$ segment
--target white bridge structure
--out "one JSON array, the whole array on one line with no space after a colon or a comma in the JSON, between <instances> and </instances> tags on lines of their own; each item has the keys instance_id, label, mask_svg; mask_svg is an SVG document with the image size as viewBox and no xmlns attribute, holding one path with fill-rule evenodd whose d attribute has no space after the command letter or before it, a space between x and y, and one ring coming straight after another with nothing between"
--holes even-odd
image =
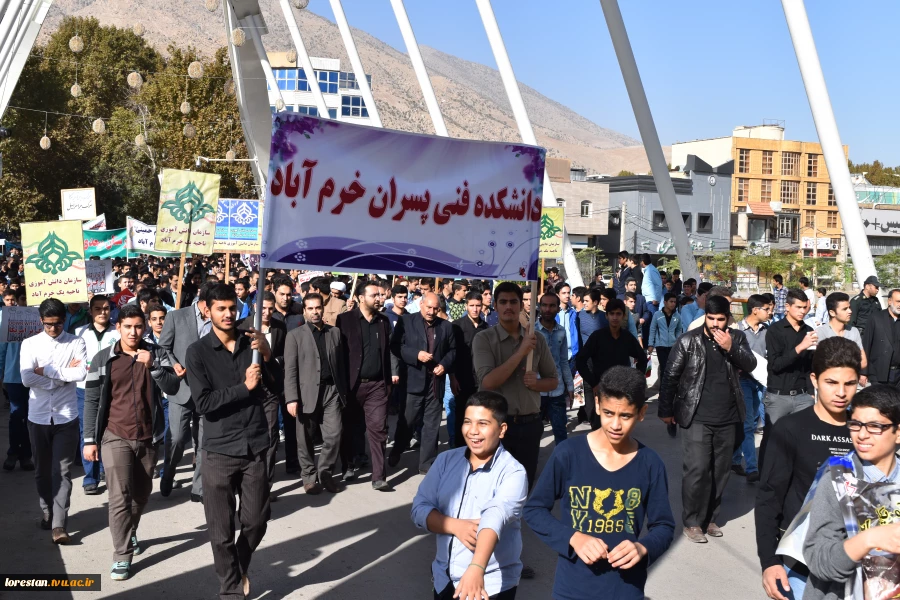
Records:
<instances>
[{"instance_id":1,"label":"white bridge structure","mask_svg":"<svg viewBox=\"0 0 900 600\"><path fill-rule=\"evenodd\" d=\"M815 124L834 191L850 255L860 287L865 278L876 273L841 142L803 0L781 0ZM267 29L257 0L222 0L231 66L245 139L258 189L263 191L268 170L271 132L270 90L281 95L261 39ZM613 44L684 276L700 278L647 99L617 0L599 0ZM0 0L0 119L2 115L53 0ZM490 0L471 0L476 4L508 97L523 143L533 145L537 143ZM402 0L372 0L391 3L437 135L448 136L447 130L411 25ZM328 0L372 123L383 126L340 0ZM310 0L278 0L301 67L309 74L314 71L293 11L306 9ZM571 245L566 234L564 246L564 264L572 286L583 285ZM320 117L329 114L318 85L310 85ZM544 182L544 201L546 206L556 206L556 199L546 172ZM253 43L233 44L230 33L238 28L246 32ZM286 103L276 101L276 106L283 109Z\"/></svg>"}]
</instances>

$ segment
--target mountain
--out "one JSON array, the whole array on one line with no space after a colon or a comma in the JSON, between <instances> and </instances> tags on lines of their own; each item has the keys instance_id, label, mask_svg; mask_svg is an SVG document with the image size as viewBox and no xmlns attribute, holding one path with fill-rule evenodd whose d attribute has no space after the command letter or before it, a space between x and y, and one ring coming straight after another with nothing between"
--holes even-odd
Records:
<instances>
[{"instance_id":1,"label":"mountain","mask_svg":"<svg viewBox=\"0 0 900 600\"><path fill-rule=\"evenodd\" d=\"M122 27L144 26L144 38L163 53L169 45L192 46L208 57L227 42L222 5L212 14L205 9L203 0L157 0L151 3L132 0L55 0L37 43L42 43L66 16L95 17L101 24ZM499 141L518 141L520 137L498 71L485 65L463 60L424 45L421 50L449 131L453 137ZM645 153L637 140L598 125L520 82L520 88L539 143L548 149L550 155L568 158L591 173L614 174L621 170L646 173L649 169ZM408 56L362 30L353 29L353 35L364 67L373 80L373 93L385 127L423 133L435 133ZM336 25L315 13L304 11L293 11L310 55L341 59L342 68L349 70L349 61ZM267 51L284 51L293 47L277 0L259 0L268 31L263 40Z\"/></svg>"}]
</instances>

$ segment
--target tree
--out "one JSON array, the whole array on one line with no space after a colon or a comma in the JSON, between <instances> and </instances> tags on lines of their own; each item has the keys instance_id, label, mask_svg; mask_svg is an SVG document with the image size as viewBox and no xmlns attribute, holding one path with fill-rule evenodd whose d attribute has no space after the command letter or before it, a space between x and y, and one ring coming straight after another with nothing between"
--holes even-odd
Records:
<instances>
[{"instance_id":1,"label":"tree","mask_svg":"<svg viewBox=\"0 0 900 600\"><path fill-rule=\"evenodd\" d=\"M851 173L865 173L865 177L871 184L879 186L900 187L900 167L885 167L881 162L876 160L872 163L863 163L855 164L851 161L848 161L848 166Z\"/></svg>"},{"instance_id":2,"label":"tree","mask_svg":"<svg viewBox=\"0 0 900 600\"><path fill-rule=\"evenodd\" d=\"M627 170L622 170L615 176L620 177L631 176L635 176L635 173L632 172Z\"/></svg>"}]
</instances>

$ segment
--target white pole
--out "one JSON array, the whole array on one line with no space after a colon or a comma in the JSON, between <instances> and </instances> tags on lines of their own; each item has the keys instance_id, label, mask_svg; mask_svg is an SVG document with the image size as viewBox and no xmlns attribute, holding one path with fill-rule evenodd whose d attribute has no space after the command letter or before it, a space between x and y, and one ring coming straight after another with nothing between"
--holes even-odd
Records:
<instances>
[{"instance_id":1,"label":"white pole","mask_svg":"<svg viewBox=\"0 0 900 600\"><path fill-rule=\"evenodd\" d=\"M391 4L403 37L424 97L425 102L434 125L436 133L441 136L448 137L448 132L440 110L438 102L429 77L404 5L403 0L391 0Z\"/></svg>"},{"instance_id":2,"label":"white pole","mask_svg":"<svg viewBox=\"0 0 900 600\"><path fill-rule=\"evenodd\" d=\"M805 88L839 211L847 244L860 288L867 277L877 274L853 188L839 133L803 0L781 0Z\"/></svg>"},{"instance_id":3,"label":"white pole","mask_svg":"<svg viewBox=\"0 0 900 600\"><path fill-rule=\"evenodd\" d=\"M24 36L25 28L23 24L33 5L22 3L17 6L9 6L2 23L3 31L0 40L2 47L0 47L0 78L5 79L8 66L12 61L21 37ZM10 17L8 22L6 17Z\"/></svg>"},{"instance_id":4,"label":"white pole","mask_svg":"<svg viewBox=\"0 0 900 600\"><path fill-rule=\"evenodd\" d=\"M364 70L356 47L340 0L329 0L332 9L351 63L353 70L372 123L379 128L383 126Z\"/></svg>"},{"instance_id":5,"label":"white pole","mask_svg":"<svg viewBox=\"0 0 900 600\"><path fill-rule=\"evenodd\" d=\"M699 281L700 277L695 258L688 239L686 230L657 132L617 0L600 0L601 5L639 129L668 225L685 279L694 278Z\"/></svg>"},{"instance_id":6,"label":"white pole","mask_svg":"<svg viewBox=\"0 0 900 600\"><path fill-rule=\"evenodd\" d=\"M277 98L284 106L284 100L269 62L266 51L261 39L260 29L262 26L262 22L258 15L250 15L245 20L248 24L253 42L258 53L269 87L277 94Z\"/></svg>"},{"instance_id":7,"label":"white pole","mask_svg":"<svg viewBox=\"0 0 900 600\"><path fill-rule=\"evenodd\" d=\"M626 217L627 203L623 201L622 206L620 217L620 241L619 246L620 250L626 250L626 229L625 225L626 221Z\"/></svg>"},{"instance_id":8,"label":"white pole","mask_svg":"<svg viewBox=\"0 0 900 600\"><path fill-rule=\"evenodd\" d=\"M515 118L523 141L527 144L537 146L537 141L526 110L502 36L489 0L475 0L501 76ZM583 280L567 232L564 227L563 257L568 283L574 287L583 286ZM544 175L544 206L553 207L557 205L556 199L546 169Z\"/></svg>"},{"instance_id":9,"label":"white pole","mask_svg":"<svg viewBox=\"0 0 900 600\"><path fill-rule=\"evenodd\" d=\"M305 72L320 117L325 118L329 118L329 112L322 93L317 81L316 75L309 56L290 6L287 0L279 0L282 11L298 55L298 60Z\"/></svg>"}]
</instances>

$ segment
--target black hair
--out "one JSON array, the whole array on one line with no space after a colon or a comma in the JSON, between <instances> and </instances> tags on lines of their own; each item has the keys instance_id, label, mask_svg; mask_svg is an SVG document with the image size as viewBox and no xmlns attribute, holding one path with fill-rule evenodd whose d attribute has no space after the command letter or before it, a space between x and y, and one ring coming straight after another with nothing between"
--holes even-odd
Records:
<instances>
[{"instance_id":1,"label":"black hair","mask_svg":"<svg viewBox=\"0 0 900 600\"><path fill-rule=\"evenodd\" d=\"M636 283L637 279L633 277L629 277L625 279L624 284L627 286L629 283L634 282Z\"/></svg>"},{"instance_id":2,"label":"black hair","mask_svg":"<svg viewBox=\"0 0 900 600\"><path fill-rule=\"evenodd\" d=\"M617 294L613 288L602 288L601 291L601 295L606 297L609 301L617 299Z\"/></svg>"},{"instance_id":3,"label":"black hair","mask_svg":"<svg viewBox=\"0 0 900 600\"><path fill-rule=\"evenodd\" d=\"M497 285L494 291L494 297L497 298L503 293L514 293L517 297L520 303L523 302L523 298L524 294L522 288L516 283L508 281L504 281Z\"/></svg>"},{"instance_id":4,"label":"black hair","mask_svg":"<svg viewBox=\"0 0 900 600\"><path fill-rule=\"evenodd\" d=\"M803 291L795 288L792 288L788 290L785 301L785 306L792 306L796 302L801 302L808 303L809 299Z\"/></svg>"},{"instance_id":5,"label":"black hair","mask_svg":"<svg viewBox=\"0 0 900 600\"><path fill-rule=\"evenodd\" d=\"M324 300L323 296L317 293L313 292L314 293L309 293L304 296L302 302L304 310L305 309L308 301L313 300L318 300L324 307Z\"/></svg>"},{"instance_id":6,"label":"black hair","mask_svg":"<svg viewBox=\"0 0 900 600\"><path fill-rule=\"evenodd\" d=\"M749 313L755 309L763 307L769 303L763 295L759 294L754 294L749 297L747 303Z\"/></svg>"},{"instance_id":7,"label":"black hair","mask_svg":"<svg viewBox=\"0 0 900 600\"><path fill-rule=\"evenodd\" d=\"M401 285L396 285L391 288L391 297L399 295L408 295L408 287Z\"/></svg>"},{"instance_id":8,"label":"black hair","mask_svg":"<svg viewBox=\"0 0 900 600\"><path fill-rule=\"evenodd\" d=\"M692 285L696 285L696 283L697 283L695 278L690 278L683 282L684 287L685 286Z\"/></svg>"},{"instance_id":9,"label":"black hair","mask_svg":"<svg viewBox=\"0 0 900 600\"><path fill-rule=\"evenodd\" d=\"M560 304L560 299L558 295L552 292L546 292L540 296L538 301L539 303L541 302L543 298L548 296L553 298L557 301L557 305L559 308Z\"/></svg>"},{"instance_id":10,"label":"black hair","mask_svg":"<svg viewBox=\"0 0 900 600\"><path fill-rule=\"evenodd\" d=\"M274 277L272 282L273 286L273 290L276 291L283 286L287 286L292 292L294 288L293 280L289 276L283 275L279 275Z\"/></svg>"},{"instance_id":11,"label":"black hair","mask_svg":"<svg viewBox=\"0 0 900 600\"><path fill-rule=\"evenodd\" d=\"M618 253L618 257L621 258L626 259L629 257L629 253L625 250L622 250Z\"/></svg>"},{"instance_id":12,"label":"black hair","mask_svg":"<svg viewBox=\"0 0 900 600\"><path fill-rule=\"evenodd\" d=\"M675 276L680 276L681 274L681 273L680 269L674 269L672 273L674 277Z\"/></svg>"},{"instance_id":13,"label":"black hair","mask_svg":"<svg viewBox=\"0 0 900 600\"><path fill-rule=\"evenodd\" d=\"M623 300L624 299L631 299L636 300L637 293L633 292L625 292Z\"/></svg>"},{"instance_id":14,"label":"black hair","mask_svg":"<svg viewBox=\"0 0 900 600\"><path fill-rule=\"evenodd\" d=\"M56 298L48 298L39 304L39 315L41 319L49 317L57 317L63 319L66 317L66 307L63 302Z\"/></svg>"},{"instance_id":15,"label":"black hair","mask_svg":"<svg viewBox=\"0 0 900 600\"><path fill-rule=\"evenodd\" d=\"M374 280L367 280L361 285L357 285L356 292L355 292L357 297L365 296L365 290L369 287L373 287L382 288L378 281Z\"/></svg>"},{"instance_id":16,"label":"black hair","mask_svg":"<svg viewBox=\"0 0 900 600\"><path fill-rule=\"evenodd\" d=\"M618 299L611 299L607 304L606 309L606 313L608 314L617 310L622 312L623 316L627 316L628 312L623 301Z\"/></svg>"},{"instance_id":17,"label":"black hair","mask_svg":"<svg viewBox=\"0 0 900 600\"><path fill-rule=\"evenodd\" d=\"M465 301L467 305L469 301L477 300L483 303L482 292L476 291L469 291L465 297Z\"/></svg>"},{"instance_id":18,"label":"black hair","mask_svg":"<svg viewBox=\"0 0 900 600\"><path fill-rule=\"evenodd\" d=\"M310 283L307 281L300 283L300 287L301 293L305 295L305 294L309 292L310 288Z\"/></svg>"},{"instance_id":19,"label":"black hair","mask_svg":"<svg viewBox=\"0 0 900 600\"><path fill-rule=\"evenodd\" d=\"M139 291L136 297L136 301L139 305L140 302L146 302L148 303L153 300L158 300L159 296L158 292L154 289L149 287L145 287Z\"/></svg>"},{"instance_id":20,"label":"black hair","mask_svg":"<svg viewBox=\"0 0 900 600\"><path fill-rule=\"evenodd\" d=\"M820 287L815 290L824 297L827 293L827 291L825 287Z\"/></svg>"},{"instance_id":21,"label":"black hair","mask_svg":"<svg viewBox=\"0 0 900 600\"><path fill-rule=\"evenodd\" d=\"M783 279L782 275L778 274L777 274L772 277L773 281L780 284L783 284Z\"/></svg>"},{"instance_id":22,"label":"black hair","mask_svg":"<svg viewBox=\"0 0 900 600\"><path fill-rule=\"evenodd\" d=\"M198 302L203 301L208 303L210 300L209 295L213 287L220 285L218 282L204 282L199 288L197 298ZM236 299L236 293L235 296Z\"/></svg>"},{"instance_id":23,"label":"black hair","mask_svg":"<svg viewBox=\"0 0 900 600\"><path fill-rule=\"evenodd\" d=\"M591 288L587 295L592 301L599 304L604 296L600 288Z\"/></svg>"},{"instance_id":24,"label":"black hair","mask_svg":"<svg viewBox=\"0 0 900 600\"><path fill-rule=\"evenodd\" d=\"M106 295L100 294L95 294L90 300L89 304L89 308L92 309L95 303L103 301L109 303L109 299ZM3 294L6 295L8 294Z\"/></svg>"},{"instance_id":25,"label":"black hair","mask_svg":"<svg viewBox=\"0 0 900 600\"><path fill-rule=\"evenodd\" d=\"M674 293L670 292L669 292L664 295L663 302L665 303L669 301L671 299L675 299L677 302L678 295Z\"/></svg>"},{"instance_id":26,"label":"black hair","mask_svg":"<svg viewBox=\"0 0 900 600\"><path fill-rule=\"evenodd\" d=\"M244 278L239 278L236 280L234 285L240 284L244 286L246 290L247 288L248 290L250 286L248 277L242 277Z\"/></svg>"},{"instance_id":27,"label":"black hair","mask_svg":"<svg viewBox=\"0 0 900 600\"><path fill-rule=\"evenodd\" d=\"M274 294L270 291L265 291L263 292L263 296L262 298L264 302L267 301L271 302L274 304L276 302L276 298Z\"/></svg>"},{"instance_id":28,"label":"black hair","mask_svg":"<svg viewBox=\"0 0 900 600\"><path fill-rule=\"evenodd\" d=\"M833 310L836 311L839 303L844 302L849 302L850 300L849 295L843 292L833 292L826 297L826 309L829 313Z\"/></svg>"},{"instance_id":29,"label":"black hair","mask_svg":"<svg viewBox=\"0 0 900 600\"><path fill-rule=\"evenodd\" d=\"M148 304L147 311L148 316L155 312L163 312L165 315L168 312L164 305L156 302L152 302Z\"/></svg>"},{"instance_id":30,"label":"black hair","mask_svg":"<svg viewBox=\"0 0 900 600\"><path fill-rule=\"evenodd\" d=\"M145 315L138 303L127 303L119 309L117 320L117 323L122 323L125 319L132 318L140 318L142 322L145 320Z\"/></svg>"},{"instance_id":31,"label":"black hair","mask_svg":"<svg viewBox=\"0 0 900 600\"><path fill-rule=\"evenodd\" d=\"M685 296L680 299L680 304L682 307L694 302L694 298L691 296Z\"/></svg>"},{"instance_id":32,"label":"black hair","mask_svg":"<svg viewBox=\"0 0 900 600\"><path fill-rule=\"evenodd\" d=\"M17 292L18 291L11 288L7 288L4 292L3 295L4 297L8 296L12 296L15 297ZM95 298L98 296L94 296Z\"/></svg>"},{"instance_id":33,"label":"black hair","mask_svg":"<svg viewBox=\"0 0 900 600\"><path fill-rule=\"evenodd\" d=\"M707 298L706 302L705 313L713 315L721 315L730 316L730 303L728 299L722 296L712 296Z\"/></svg>"},{"instance_id":34,"label":"black hair","mask_svg":"<svg viewBox=\"0 0 900 600\"><path fill-rule=\"evenodd\" d=\"M571 291L571 285L565 281L561 281L555 286L554 290L558 295L562 289L567 287L570 288L570 293Z\"/></svg>"},{"instance_id":35,"label":"black hair","mask_svg":"<svg viewBox=\"0 0 900 600\"><path fill-rule=\"evenodd\" d=\"M629 405L639 410L646 404L646 378L638 370L620 365L609 368L603 375L599 383L599 398L625 399Z\"/></svg>"},{"instance_id":36,"label":"black hair","mask_svg":"<svg viewBox=\"0 0 900 600\"><path fill-rule=\"evenodd\" d=\"M805 286L805 287L809 287L810 282L808 278L804 276L798 279L799 284Z\"/></svg>"},{"instance_id":37,"label":"black hair","mask_svg":"<svg viewBox=\"0 0 900 600\"><path fill-rule=\"evenodd\" d=\"M649 253L643 253L640 260L643 264L648 265L648 266L653 264L651 257Z\"/></svg>"},{"instance_id":38,"label":"black hair","mask_svg":"<svg viewBox=\"0 0 900 600\"><path fill-rule=\"evenodd\" d=\"M435 282L436 284L435 278L429 277L424 277L419 280L420 285L427 285L431 287L433 290L435 287Z\"/></svg>"},{"instance_id":39,"label":"black hair","mask_svg":"<svg viewBox=\"0 0 900 600\"><path fill-rule=\"evenodd\" d=\"M330 280L325 277L315 277L310 282L310 287L316 290L323 295L327 295L330 294Z\"/></svg>"},{"instance_id":40,"label":"black hair","mask_svg":"<svg viewBox=\"0 0 900 600\"><path fill-rule=\"evenodd\" d=\"M858 345L854 342L842 337L831 337L820 341L814 353L812 363L812 372L817 378L828 369L847 367L852 369L859 375L861 368L861 351Z\"/></svg>"},{"instance_id":41,"label":"black hair","mask_svg":"<svg viewBox=\"0 0 900 600\"><path fill-rule=\"evenodd\" d=\"M581 301L583 301L584 297L588 293L588 289L583 286L577 286L571 290L571 294L576 298Z\"/></svg>"},{"instance_id":42,"label":"black hair","mask_svg":"<svg viewBox=\"0 0 900 600\"><path fill-rule=\"evenodd\" d=\"M767 304L774 304L775 301L774 294L770 292L766 292L761 294L761 295L765 297L767 301Z\"/></svg>"},{"instance_id":43,"label":"black hair","mask_svg":"<svg viewBox=\"0 0 900 600\"><path fill-rule=\"evenodd\" d=\"M697 289L697 293L698 297L702 295L706 294L714 287L712 283L705 281L699 284Z\"/></svg>"},{"instance_id":44,"label":"black hair","mask_svg":"<svg viewBox=\"0 0 900 600\"><path fill-rule=\"evenodd\" d=\"M207 291L205 299L208 305L212 305L213 302L218 301L233 301L236 305L237 301L237 296L233 285L222 283L217 283L207 287L208 284L204 284L201 288L201 295L206 287Z\"/></svg>"},{"instance_id":45,"label":"black hair","mask_svg":"<svg viewBox=\"0 0 900 600\"><path fill-rule=\"evenodd\" d=\"M869 407L877 409L882 415L890 420L892 424L896 425L900 424L900 389L892 385L882 384L874 384L858 392L851 401L850 413L858 408Z\"/></svg>"},{"instance_id":46,"label":"black hair","mask_svg":"<svg viewBox=\"0 0 900 600\"><path fill-rule=\"evenodd\" d=\"M483 407L489 410L498 423L504 423L507 417L508 411L508 403L505 397L498 392L481 390L474 393L468 400L465 406L478 406Z\"/></svg>"},{"instance_id":47,"label":"black hair","mask_svg":"<svg viewBox=\"0 0 900 600\"><path fill-rule=\"evenodd\" d=\"M453 294L462 289L467 289L469 284L463 280L457 280L453 282L452 290Z\"/></svg>"}]
</instances>

